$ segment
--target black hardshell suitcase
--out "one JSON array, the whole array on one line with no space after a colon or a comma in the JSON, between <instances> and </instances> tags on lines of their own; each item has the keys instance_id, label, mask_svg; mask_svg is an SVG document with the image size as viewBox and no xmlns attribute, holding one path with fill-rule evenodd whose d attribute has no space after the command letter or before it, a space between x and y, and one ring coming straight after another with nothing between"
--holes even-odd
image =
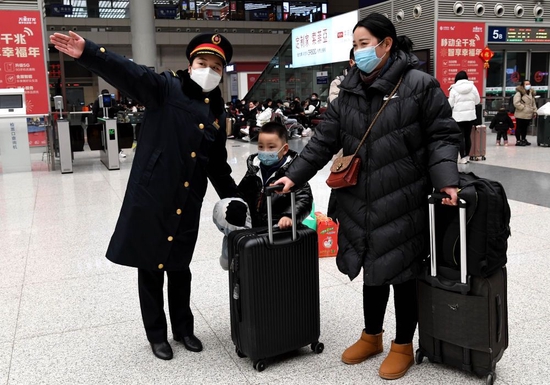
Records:
<instances>
[{"instance_id":1,"label":"black hardshell suitcase","mask_svg":"<svg viewBox=\"0 0 550 385\"><path fill-rule=\"evenodd\" d=\"M432 362L447 364L473 373L479 376L487 376L487 384L492 385L496 378L496 364L501 358L508 345L507 278L506 266L487 278L467 276L466 237L466 202L459 199L461 252L460 270L456 277L450 277L451 273L443 268L438 268L436 256L435 221L435 205L437 193L429 197L430 207L430 268L423 279L418 280L419 326L419 347L416 353L416 363L420 365L425 355ZM445 277L437 270L442 270Z\"/></svg>"},{"instance_id":2,"label":"black hardshell suitcase","mask_svg":"<svg viewBox=\"0 0 550 385\"><path fill-rule=\"evenodd\" d=\"M321 353L325 347L319 342L320 330L319 270L317 250L317 232L304 226L296 229L295 198L292 192L293 229L284 231L273 231L272 227L242 230L233 232L228 237L229 253L229 285L232 340L236 347L236 353L241 357L247 356L253 360L253 367L260 372L266 368L266 358L274 357L310 345L314 353ZM268 223L272 224L271 202L272 186L266 188L268 212Z\"/></svg>"},{"instance_id":3,"label":"black hardshell suitcase","mask_svg":"<svg viewBox=\"0 0 550 385\"><path fill-rule=\"evenodd\" d=\"M537 133L537 145L546 147L550 146L550 116L546 115L542 116L538 116Z\"/></svg>"}]
</instances>

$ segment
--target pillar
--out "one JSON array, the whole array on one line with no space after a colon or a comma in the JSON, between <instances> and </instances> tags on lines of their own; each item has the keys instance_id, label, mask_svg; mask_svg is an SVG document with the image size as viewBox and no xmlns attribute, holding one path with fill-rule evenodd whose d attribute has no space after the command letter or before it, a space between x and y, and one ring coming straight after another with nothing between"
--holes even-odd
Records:
<instances>
[{"instance_id":1,"label":"pillar","mask_svg":"<svg viewBox=\"0 0 550 385\"><path fill-rule=\"evenodd\" d=\"M154 8L153 1L133 1L129 3L131 24L132 46L132 59L138 64L156 68L157 60L157 54L155 38L155 31Z\"/></svg>"}]
</instances>

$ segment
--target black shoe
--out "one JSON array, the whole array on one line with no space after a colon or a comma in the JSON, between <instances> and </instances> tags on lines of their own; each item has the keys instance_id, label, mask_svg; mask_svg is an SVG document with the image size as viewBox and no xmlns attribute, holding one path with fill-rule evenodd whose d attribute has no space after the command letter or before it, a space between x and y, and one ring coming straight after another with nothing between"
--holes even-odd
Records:
<instances>
[{"instance_id":1,"label":"black shoe","mask_svg":"<svg viewBox=\"0 0 550 385\"><path fill-rule=\"evenodd\" d=\"M532 144L526 140L523 140L524 145L529 146Z\"/></svg>"},{"instance_id":2,"label":"black shoe","mask_svg":"<svg viewBox=\"0 0 550 385\"><path fill-rule=\"evenodd\" d=\"M171 360L173 357L173 352L170 344L166 341L158 343L150 343L153 353L157 358L165 360Z\"/></svg>"},{"instance_id":3,"label":"black shoe","mask_svg":"<svg viewBox=\"0 0 550 385\"><path fill-rule=\"evenodd\" d=\"M182 337L176 334L173 335L175 341L177 341L183 343L183 344L187 350L194 352L200 352L203 350L203 346L201 342L197 337L193 335L185 336Z\"/></svg>"},{"instance_id":4,"label":"black shoe","mask_svg":"<svg viewBox=\"0 0 550 385\"><path fill-rule=\"evenodd\" d=\"M526 145L522 142L524 141L518 140L520 141L517 141L515 145L518 146L524 146Z\"/></svg>"}]
</instances>

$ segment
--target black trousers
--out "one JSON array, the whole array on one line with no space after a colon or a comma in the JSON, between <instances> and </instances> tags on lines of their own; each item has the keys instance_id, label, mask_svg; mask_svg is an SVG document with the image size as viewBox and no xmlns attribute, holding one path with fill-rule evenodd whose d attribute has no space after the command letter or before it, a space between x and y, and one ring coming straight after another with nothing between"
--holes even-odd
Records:
<instances>
[{"instance_id":1,"label":"black trousers","mask_svg":"<svg viewBox=\"0 0 550 385\"><path fill-rule=\"evenodd\" d=\"M526 138L527 130L531 122L531 119L527 119L517 118L516 116L516 129L515 134L517 142L518 141L522 140L526 140Z\"/></svg>"},{"instance_id":2,"label":"black trousers","mask_svg":"<svg viewBox=\"0 0 550 385\"><path fill-rule=\"evenodd\" d=\"M501 138L505 140L503 141L508 141L507 130L497 130L497 141L500 141L501 139Z\"/></svg>"},{"instance_id":3,"label":"black trousers","mask_svg":"<svg viewBox=\"0 0 550 385\"><path fill-rule=\"evenodd\" d=\"M462 121L457 123L461 130L463 135L463 139L460 145L460 154L462 158L469 156L470 151L471 147L471 132L474 121Z\"/></svg>"},{"instance_id":4,"label":"black trousers","mask_svg":"<svg viewBox=\"0 0 550 385\"><path fill-rule=\"evenodd\" d=\"M400 344L404 344L411 343L413 338L418 320L416 285L416 280L410 280L400 284L393 285L396 320L396 332L395 343ZM387 304L389 297L390 289L389 285L375 286L371 286L363 285L363 304L365 324L365 332L372 335L379 334L383 329L383 323Z\"/></svg>"},{"instance_id":5,"label":"black trousers","mask_svg":"<svg viewBox=\"0 0 550 385\"><path fill-rule=\"evenodd\" d=\"M167 340L167 323L164 308L163 290L164 282L164 271L153 271L142 269L138 269L138 283L140 304L143 322L148 340L153 343L159 343ZM194 334L194 318L190 306L191 280L191 273L188 267L185 271L170 271L166 272L168 277L168 298L169 312L173 334L174 333L182 336Z\"/></svg>"}]
</instances>

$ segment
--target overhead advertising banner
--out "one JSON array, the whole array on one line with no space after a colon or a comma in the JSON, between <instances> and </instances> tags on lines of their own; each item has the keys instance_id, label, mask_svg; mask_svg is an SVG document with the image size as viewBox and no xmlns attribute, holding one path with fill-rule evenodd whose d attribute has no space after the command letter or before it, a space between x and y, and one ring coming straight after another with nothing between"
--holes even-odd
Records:
<instances>
[{"instance_id":1,"label":"overhead advertising banner","mask_svg":"<svg viewBox=\"0 0 550 385\"><path fill-rule=\"evenodd\" d=\"M436 73L436 77L440 83L442 89L448 97L449 89L454 83L454 79L456 74L461 71L466 71L469 80L473 81L477 88L480 95L482 95L483 87L483 61L479 56L485 45L485 23L471 22L451 22L439 21L437 24L437 49L436 54L437 58Z\"/></svg>"},{"instance_id":2,"label":"overhead advertising banner","mask_svg":"<svg viewBox=\"0 0 550 385\"><path fill-rule=\"evenodd\" d=\"M301 27L292 30L292 64L294 68L308 66L347 61L349 60L349 54L350 50L353 46L353 29L358 21L358 11L354 11Z\"/></svg>"},{"instance_id":3,"label":"overhead advertising banner","mask_svg":"<svg viewBox=\"0 0 550 385\"><path fill-rule=\"evenodd\" d=\"M49 114L49 95L45 64L44 39L40 11L24 10L0 10L0 20L2 20L2 28L0 32L0 88L24 88L27 110L27 114Z\"/></svg>"}]
</instances>

